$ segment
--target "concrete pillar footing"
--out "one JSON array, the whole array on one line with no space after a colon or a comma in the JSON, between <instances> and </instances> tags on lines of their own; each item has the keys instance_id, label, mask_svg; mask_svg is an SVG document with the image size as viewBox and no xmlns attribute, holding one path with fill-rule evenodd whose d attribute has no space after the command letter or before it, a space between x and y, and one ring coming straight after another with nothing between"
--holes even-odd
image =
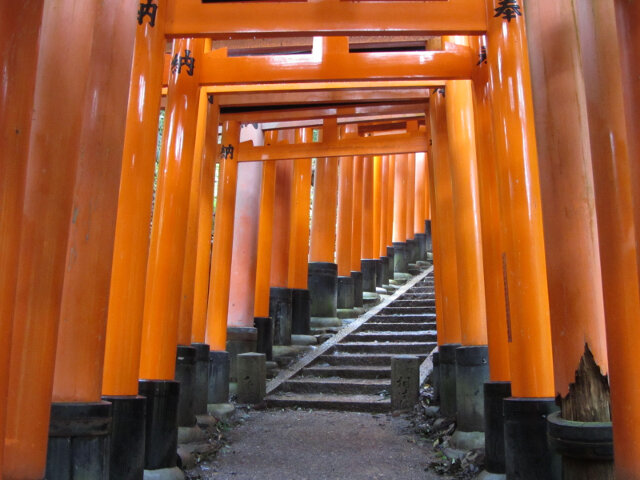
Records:
<instances>
[{"instance_id":1,"label":"concrete pillar footing","mask_svg":"<svg viewBox=\"0 0 640 480\"><path fill-rule=\"evenodd\" d=\"M273 322L273 345L289 345L291 341L293 306L293 301L292 290L288 288L275 287L271 287L269 301L269 316ZM255 350L247 350L238 353L247 353Z\"/></svg>"},{"instance_id":2,"label":"concrete pillar footing","mask_svg":"<svg viewBox=\"0 0 640 480\"><path fill-rule=\"evenodd\" d=\"M420 378L420 366L421 362L418 357L410 355L398 355L391 358L391 407L392 411L412 410L419 398Z\"/></svg>"},{"instance_id":3,"label":"concrete pillar footing","mask_svg":"<svg viewBox=\"0 0 640 480\"><path fill-rule=\"evenodd\" d=\"M250 352L255 352L257 348L257 329L253 327L227 327L227 333L226 350L229 354L230 362L230 381L235 381L237 377L237 355ZM289 345L290 343L290 335L289 337Z\"/></svg>"},{"instance_id":4,"label":"concrete pillar footing","mask_svg":"<svg viewBox=\"0 0 640 480\"><path fill-rule=\"evenodd\" d=\"M311 317L335 317L337 308L338 285L337 264L326 262L310 262L308 268L308 287L311 300L310 313Z\"/></svg>"},{"instance_id":5,"label":"concrete pillar footing","mask_svg":"<svg viewBox=\"0 0 640 480\"><path fill-rule=\"evenodd\" d=\"M208 386L207 404L212 404L227 403L229 398L230 364L230 357L228 352L224 351L210 351L209 355Z\"/></svg>"},{"instance_id":6,"label":"concrete pillar footing","mask_svg":"<svg viewBox=\"0 0 640 480\"><path fill-rule=\"evenodd\" d=\"M178 345L175 369L175 378L180 384L180 393L178 407L178 425L182 427L192 427L196 423L194 407L195 386L196 382L196 349L189 345Z\"/></svg>"},{"instance_id":7,"label":"concrete pillar footing","mask_svg":"<svg viewBox=\"0 0 640 480\"><path fill-rule=\"evenodd\" d=\"M440 408L442 416L450 417L455 416L457 410L456 387L456 367L455 363L456 355L456 350L462 345L458 344L447 344L439 346L440 372Z\"/></svg>"},{"instance_id":8,"label":"concrete pillar footing","mask_svg":"<svg viewBox=\"0 0 640 480\"><path fill-rule=\"evenodd\" d=\"M488 345L478 345L476 346L461 346L455 350L455 360L457 429L464 432L483 432L485 424L484 419L484 385L489 379Z\"/></svg>"},{"instance_id":9,"label":"concrete pillar footing","mask_svg":"<svg viewBox=\"0 0 640 480\"><path fill-rule=\"evenodd\" d=\"M112 407L111 441L110 450L109 478L116 480L138 480L142 477L144 468L145 444L146 398L142 396L104 396L103 400L111 403Z\"/></svg>"},{"instance_id":10,"label":"concrete pillar footing","mask_svg":"<svg viewBox=\"0 0 640 480\"><path fill-rule=\"evenodd\" d=\"M143 480L184 480L185 476L183 472L180 468L176 467L167 468L152 470L144 470Z\"/></svg>"},{"instance_id":11,"label":"concrete pillar footing","mask_svg":"<svg viewBox=\"0 0 640 480\"><path fill-rule=\"evenodd\" d=\"M237 399L240 404L259 404L264 401L266 394L266 358L264 354L256 353L245 353L238 356L238 376Z\"/></svg>"},{"instance_id":12,"label":"concrete pillar footing","mask_svg":"<svg viewBox=\"0 0 640 480\"><path fill-rule=\"evenodd\" d=\"M194 415L206 414L208 394L208 379L209 357L210 348L208 344L202 343L193 343L191 346L196 349L195 383L194 388L194 397L193 401L194 409Z\"/></svg>"}]
</instances>

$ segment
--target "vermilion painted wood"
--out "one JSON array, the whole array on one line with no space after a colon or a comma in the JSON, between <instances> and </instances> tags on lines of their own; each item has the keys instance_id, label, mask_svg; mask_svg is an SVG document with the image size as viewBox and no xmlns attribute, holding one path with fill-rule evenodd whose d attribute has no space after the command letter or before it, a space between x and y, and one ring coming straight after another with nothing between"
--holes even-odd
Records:
<instances>
[{"instance_id":1,"label":"vermilion painted wood","mask_svg":"<svg viewBox=\"0 0 640 480\"><path fill-rule=\"evenodd\" d=\"M349 276L352 269L351 264L352 221L353 207L353 175L354 161L352 157L339 157L339 164L338 187L338 212L336 242L336 259L339 276Z\"/></svg>"},{"instance_id":2,"label":"vermilion painted wood","mask_svg":"<svg viewBox=\"0 0 640 480\"><path fill-rule=\"evenodd\" d=\"M407 186L408 164L408 155L405 154L401 155L395 155L394 199L393 236L393 242L405 242L408 237L406 229L407 223Z\"/></svg>"},{"instance_id":3,"label":"vermilion painted wood","mask_svg":"<svg viewBox=\"0 0 640 480\"><path fill-rule=\"evenodd\" d=\"M498 171L498 187L500 194L501 217L504 225L505 254L503 258L504 274L507 280L509 304L507 314L507 322L510 327L512 390L513 397L554 397L553 371L549 314L539 181L527 46L524 21L521 15L509 20L494 15L495 9L500 7L498 0L492 0L486 4L489 21L487 48L488 63L491 69L493 121Z\"/></svg>"},{"instance_id":4,"label":"vermilion painted wood","mask_svg":"<svg viewBox=\"0 0 640 480\"><path fill-rule=\"evenodd\" d=\"M361 255L362 259L374 259L374 248L372 238L374 234L374 157L372 156L364 156L363 173L362 213L361 220L362 224Z\"/></svg>"},{"instance_id":5,"label":"vermilion painted wood","mask_svg":"<svg viewBox=\"0 0 640 480\"><path fill-rule=\"evenodd\" d=\"M407 155L407 166L406 189L406 221L405 232L407 241L409 239L413 240L415 237L414 223L415 205L415 177L416 171L415 154L411 153Z\"/></svg>"},{"instance_id":6,"label":"vermilion painted wood","mask_svg":"<svg viewBox=\"0 0 640 480\"><path fill-rule=\"evenodd\" d=\"M110 289L102 389L103 395L137 395L147 262L149 251L149 220L152 214L151 201L153 194L162 73L165 45L164 32L165 0L160 0L154 26L150 25L149 17L145 18L142 24L137 26L123 152Z\"/></svg>"},{"instance_id":7,"label":"vermilion painted wood","mask_svg":"<svg viewBox=\"0 0 640 480\"><path fill-rule=\"evenodd\" d=\"M380 186L380 211L379 215L380 223L380 229L377 244L375 247L380 257L387 255L387 243L389 224L389 216L388 212L392 207L392 203L389 203L389 166L390 162L388 154L381 157Z\"/></svg>"},{"instance_id":8,"label":"vermilion painted wood","mask_svg":"<svg viewBox=\"0 0 640 480\"><path fill-rule=\"evenodd\" d=\"M69 224L72 217L73 190L79 151L79 137L90 63L94 23L100 5L97 1L62 0L57 2L45 2L41 24L25 185L17 268L14 319L11 354L4 450L4 479L40 479L44 477L55 357ZM74 54L61 56L62 51Z\"/></svg>"},{"instance_id":9,"label":"vermilion painted wood","mask_svg":"<svg viewBox=\"0 0 640 480\"><path fill-rule=\"evenodd\" d=\"M362 213L363 207L362 203L363 181L364 158L360 156L353 157L354 162L353 169L353 187L352 216L351 256L351 271L361 271L361 250L362 246L361 242L362 236Z\"/></svg>"},{"instance_id":10,"label":"vermilion painted wood","mask_svg":"<svg viewBox=\"0 0 640 480\"><path fill-rule=\"evenodd\" d=\"M425 233L425 223L426 215L425 210L426 204L425 197L427 188L426 187L427 178L426 173L426 154L423 152L415 154L415 158L416 164L415 175L414 226L413 226L415 233Z\"/></svg>"}]
</instances>

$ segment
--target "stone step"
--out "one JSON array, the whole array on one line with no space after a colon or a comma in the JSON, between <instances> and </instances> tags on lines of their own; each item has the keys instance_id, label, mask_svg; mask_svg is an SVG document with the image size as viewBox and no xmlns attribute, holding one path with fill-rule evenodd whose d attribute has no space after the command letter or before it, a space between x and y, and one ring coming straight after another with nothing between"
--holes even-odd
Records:
<instances>
[{"instance_id":1,"label":"stone step","mask_svg":"<svg viewBox=\"0 0 640 480\"><path fill-rule=\"evenodd\" d=\"M435 306L417 307L401 307L387 306L389 307L384 307L380 313L383 315L405 315L431 313L435 314Z\"/></svg>"},{"instance_id":2,"label":"stone step","mask_svg":"<svg viewBox=\"0 0 640 480\"><path fill-rule=\"evenodd\" d=\"M375 354L364 354L340 352L335 352L334 354L328 355L322 355L317 358L312 365L313 367L320 366L391 366L391 359L398 354L381 353ZM427 357L429 352L423 352L421 353L415 353L422 361Z\"/></svg>"},{"instance_id":3,"label":"stone step","mask_svg":"<svg viewBox=\"0 0 640 480\"><path fill-rule=\"evenodd\" d=\"M304 409L317 409L347 411L379 413L389 412L391 407L389 396L369 395L344 395L283 393L281 394L271 394L265 398L268 407L279 408L293 408L298 407Z\"/></svg>"},{"instance_id":4,"label":"stone step","mask_svg":"<svg viewBox=\"0 0 640 480\"><path fill-rule=\"evenodd\" d=\"M301 374L305 376L309 375L317 377L330 377L353 378L378 378L382 379L386 378L390 378L391 372L390 366L322 366L312 365L302 370Z\"/></svg>"},{"instance_id":5,"label":"stone step","mask_svg":"<svg viewBox=\"0 0 640 480\"><path fill-rule=\"evenodd\" d=\"M435 307L435 299L398 299L389 305L389 307Z\"/></svg>"},{"instance_id":6,"label":"stone step","mask_svg":"<svg viewBox=\"0 0 640 480\"><path fill-rule=\"evenodd\" d=\"M371 395L388 394L390 390L390 379L353 379L317 377L296 377L285 382L280 386L280 391L284 392L301 393L308 393L313 394L317 393L340 394L360 394Z\"/></svg>"},{"instance_id":7,"label":"stone step","mask_svg":"<svg viewBox=\"0 0 640 480\"><path fill-rule=\"evenodd\" d=\"M390 322L386 323L378 322L366 322L356 331L359 332L388 331L417 331L436 330L436 322L426 322L422 323L412 322Z\"/></svg>"},{"instance_id":8,"label":"stone step","mask_svg":"<svg viewBox=\"0 0 640 480\"><path fill-rule=\"evenodd\" d=\"M386 314L378 314L369 319L366 323L368 324L377 323L430 323L435 322L435 313L427 312L428 313L396 315Z\"/></svg>"},{"instance_id":9,"label":"stone step","mask_svg":"<svg viewBox=\"0 0 640 480\"><path fill-rule=\"evenodd\" d=\"M401 354L428 353L436 346L435 342L428 343L424 342L391 342L387 343L383 342L357 342L352 343L337 343L330 351L354 353L378 353Z\"/></svg>"},{"instance_id":10,"label":"stone step","mask_svg":"<svg viewBox=\"0 0 640 480\"><path fill-rule=\"evenodd\" d=\"M398 331L357 332L350 335L345 338L341 343L366 342L378 342L382 343L387 342L433 342L437 340L436 330L425 330L423 331L410 331L406 332Z\"/></svg>"}]
</instances>

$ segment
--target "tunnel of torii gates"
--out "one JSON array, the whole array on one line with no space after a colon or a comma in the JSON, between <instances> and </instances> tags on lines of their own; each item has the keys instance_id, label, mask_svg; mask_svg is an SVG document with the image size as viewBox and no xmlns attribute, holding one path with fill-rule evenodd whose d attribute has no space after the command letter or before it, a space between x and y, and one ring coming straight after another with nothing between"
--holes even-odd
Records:
<instances>
[{"instance_id":1,"label":"tunnel of torii gates","mask_svg":"<svg viewBox=\"0 0 640 480\"><path fill-rule=\"evenodd\" d=\"M49 0L1 3L0 13L0 156L0 435L0 468L3 479L142 478L142 471L176 467L176 426L194 424L193 412L177 406L191 388L195 404L228 400L229 355L289 342L292 333L309 333L310 318L335 317L337 286L356 293L353 308L361 291L375 291L379 271L404 272L408 261L432 246L435 280L441 409L455 404L456 373L471 364L479 390L484 389L486 438L504 442L501 465L487 465L487 471L506 469L508 478L555 478L559 453L566 478L640 478L640 404L636 349L640 331L640 149L640 72L639 3L631 1L510 0L250 2ZM280 321L278 306L289 301L292 323ZM156 183L156 152L161 109L164 120ZM205 387L191 379L204 368ZM487 456L500 448L487 444Z\"/></svg>"}]
</instances>

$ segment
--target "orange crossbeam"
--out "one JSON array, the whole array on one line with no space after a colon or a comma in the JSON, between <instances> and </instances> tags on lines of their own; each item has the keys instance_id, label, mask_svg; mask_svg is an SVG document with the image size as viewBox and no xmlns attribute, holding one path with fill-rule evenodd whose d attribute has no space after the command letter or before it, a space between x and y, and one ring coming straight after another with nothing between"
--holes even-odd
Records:
<instances>
[{"instance_id":1,"label":"orange crossbeam","mask_svg":"<svg viewBox=\"0 0 640 480\"><path fill-rule=\"evenodd\" d=\"M243 38L275 36L346 35L378 35L387 36L393 34L413 35L480 34L486 32L487 24L484 2L475 0L459 0L412 2L400 1L360 2L329 0L318 0L311 2L242 2L204 3L200 0L171 0L168 5L167 34L174 37L191 36L204 36L214 38Z\"/></svg>"}]
</instances>

